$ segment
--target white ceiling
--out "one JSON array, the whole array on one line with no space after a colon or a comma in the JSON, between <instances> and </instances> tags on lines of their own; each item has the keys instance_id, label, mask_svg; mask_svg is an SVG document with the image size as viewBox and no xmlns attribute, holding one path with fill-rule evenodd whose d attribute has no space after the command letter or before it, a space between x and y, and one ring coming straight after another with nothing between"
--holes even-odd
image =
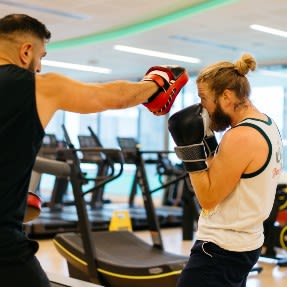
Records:
<instances>
[{"instance_id":1,"label":"white ceiling","mask_svg":"<svg viewBox=\"0 0 287 287\"><path fill-rule=\"evenodd\" d=\"M112 74L104 74L85 72L75 72L68 70L43 67L43 72L52 71L60 72L76 79L87 81L106 81L118 79L139 80L150 66L165 64L177 64L186 67L191 74L196 73L203 67L211 63L221 60L235 61L243 52L248 52L254 55L260 68L277 69L284 70L287 65L287 38L280 37L256 31L249 29L250 24L259 24L287 31L287 0L240 0L236 1L200 0L162 0L158 1L142 0L28 0L0 1L0 17L13 13L25 13L37 18L45 24L52 33L52 38L48 47L47 59L86 65L94 65L111 69ZM112 49L115 44L125 45L198 58L202 61L198 64L193 64L125 53ZM60 41L81 37L94 34L94 43L84 44L82 40L79 45L67 44L65 48L56 48ZM221 3L226 4L195 11L198 5L215 4ZM267 76L265 82L270 80L281 83L286 83L287 79ZM156 22L160 18L162 23ZM115 32L121 31L120 35Z\"/></svg>"}]
</instances>

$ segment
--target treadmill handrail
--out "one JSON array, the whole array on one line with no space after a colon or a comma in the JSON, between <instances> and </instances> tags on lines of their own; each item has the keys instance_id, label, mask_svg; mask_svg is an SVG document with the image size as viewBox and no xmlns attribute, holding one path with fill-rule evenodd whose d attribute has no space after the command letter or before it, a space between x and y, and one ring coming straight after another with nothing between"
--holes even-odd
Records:
<instances>
[{"instance_id":1,"label":"treadmill handrail","mask_svg":"<svg viewBox=\"0 0 287 287\"><path fill-rule=\"evenodd\" d=\"M54 160L49 159L38 156L37 156L34 164L33 169L36 172L49 174L61 177L66 177L70 176L71 172L71 169L68 163L62 161Z\"/></svg>"},{"instance_id":2,"label":"treadmill handrail","mask_svg":"<svg viewBox=\"0 0 287 287\"><path fill-rule=\"evenodd\" d=\"M173 184L179 182L179 181L189 177L189 176L187 172L183 172L183 174L179 176L172 180L166 182L166 183L161 185L156 188L155 187L152 191L151 189L150 192L151 194L156 192L164 188L168 187Z\"/></svg>"},{"instance_id":3,"label":"treadmill handrail","mask_svg":"<svg viewBox=\"0 0 287 287\"><path fill-rule=\"evenodd\" d=\"M122 151L120 149L112 148L94 147L90 147L92 148L85 148L75 149L76 153L77 151L84 152L97 152L105 154L107 158L110 167L112 171L111 171L110 175L106 176L104 176L104 179L98 182L96 186L90 190L83 192L83 196L84 196L88 193L94 192L97 189L101 188L101 187L117 178L121 175L123 171L124 159ZM115 173L114 175L114 165L115 163L120 164L120 168L116 175ZM116 160L115 162L115 158L110 155L116 155Z\"/></svg>"},{"instance_id":4,"label":"treadmill handrail","mask_svg":"<svg viewBox=\"0 0 287 287\"><path fill-rule=\"evenodd\" d=\"M98 137L95 133L91 127L92 126L88 126L88 130L90 131L91 135L93 138L98 147L103 147L103 146Z\"/></svg>"}]
</instances>

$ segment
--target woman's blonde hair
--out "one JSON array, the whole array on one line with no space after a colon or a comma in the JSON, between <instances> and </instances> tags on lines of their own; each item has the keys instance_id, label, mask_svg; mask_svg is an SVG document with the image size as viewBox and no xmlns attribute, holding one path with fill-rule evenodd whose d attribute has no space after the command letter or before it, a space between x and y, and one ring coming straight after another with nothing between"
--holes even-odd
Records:
<instances>
[{"instance_id":1,"label":"woman's blonde hair","mask_svg":"<svg viewBox=\"0 0 287 287\"><path fill-rule=\"evenodd\" d=\"M209 89L215 93L216 98L222 94L225 89L228 89L234 91L236 95L241 101L250 96L250 85L248 80L245 75L250 71L254 71L256 68L256 62L252 55L245 53L238 60L233 63L224 61L213 64L202 70L199 74L196 80L196 83L206 83Z\"/></svg>"}]
</instances>

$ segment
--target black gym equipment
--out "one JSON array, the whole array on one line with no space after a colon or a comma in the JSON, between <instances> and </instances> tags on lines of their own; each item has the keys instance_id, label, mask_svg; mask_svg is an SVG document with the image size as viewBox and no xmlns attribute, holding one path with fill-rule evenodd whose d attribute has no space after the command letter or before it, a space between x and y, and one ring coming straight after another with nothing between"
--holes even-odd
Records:
<instances>
[{"instance_id":1,"label":"black gym equipment","mask_svg":"<svg viewBox=\"0 0 287 287\"><path fill-rule=\"evenodd\" d=\"M25 224L24 227L25 232L31 237L45 237L52 236L58 232L75 231L77 228L78 222L75 207L69 206L62 208L63 204L63 193L57 193L62 190L66 191L68 183L65 178L56 175L54 185L49 201L45 200L44 199L40 216L36 219ZM66 144L57 140L56 136L53 134L46 134L39 152L38 156L49 159L61 159L61 151L66 148ZM41 196L40 184L42 175L39 173L33 170L30 183L29 190L36 193Z\"/></svg>"},{"instance_id":2,"label":"black gym equipment","mask_svg":"<svg viewBox=\"0 0 287 287\"><path fill-rule=\"evenodd\" d=\"M55 134L47 133L43 138L41 147L37 155L45 158L55 159L56 158L57 150L64 147L66 145L65 144L57 139ZM37 194L39 194L39 190L41 179L41 175L33 171L30 183L29 190Z\"/></svg>"},{"instance_id":3,"label":"black gym equipment","mask_svg":"<svg viewBox=\"0 0 287 287\"><path fill-rule=\"evenodd\" d=\"M156 167L159 177L166 176L167 179L165 181L161 179L161 184L156 188L149 191L151 194L163 189L165 190L162 207L156 207L156 213L159 217L161 225L172 226L182 226L182 236L183 240L192 240L201 209L196 198L187 173L186 173L183 168L173 166L167 156L172 152L170 151L144 151L140 149L140 146L134 138L128 137L117 137L118 143L123 153L125 161L125 164L132 164L136 167L129 198L129 206L133 208L138 186L140 190L143 186L142 181L147 182L147 179L144 179L146 172L142 173L143 169L142 163L149 164L156 164ZM180 205L174 206L170 204L174 197L177 197L176 201L180 201ZM156 158L143 158L148 155L149 157L156 154ZM169 192L172 188L173 192ZM176 195L169 196L174 193Z\"/></svg>"},{"instance_id":4,"label":"black gym equipment","mask_svg":"<svg viewBox=\"0 0 287 287\"><path fill-rule=\"evenodd\" d=\"M115 162L102 153L94 151L88 145L97 146L101 146L100 141L89 126L90 136L81 136L82 146L78 151L80 153L81 163L94 161L99 168L96 176L92 178L87 178L87 175L83 173L83 183L94 182L94 186L86 194L91 194L91 200L87 201L88 196L85 198L88 206L88 212L90 221L91 221L93 230L107 230L113 211L122 208L128 208L134 230L145 229L148 227L148 222L145 209L140 206L127 206L127 204L108 204L103 198L105 184L99 188L98 184L106 175L109 171L110 166L114 166ZM49 202L44 202L41 214L38 218L25 225L25 232L31 237L37 238L46 237L50 237L60 232L70 232L78 230L78 218L74 201L68 201L63 197L66 193L69 179L57 176L55 180L54 187L51 194L51 198ZM69 160L65 152L66 148L75 149L64 126L62 126L65 138L65 142L61 142L60 148L54 135L49 136L41 150L41 156L62 161ZM182 213L182 207L163 206L156 209L156 213L159 218L160 227L177 226L181 225ZM183 237L188 240L192 239L193 229L193 224L189 224L192 220L193 212L187 204L187 211L190 212L185 214L187 219L185 226L187 231L183 234L189 234ZM136 151L133 163L135 164L137 160L141 161L142 155ZM137 172L138 177L135 180L136 186L141 180L141 173ZM155 160L158 165L164 161ZM190 197L191 195L187 190L186 195ZM162 174L166 168L161 168ZM164 189L164 186L159 187Z\"/></svg>"},{"instance_id":5,"label":"black gym equipment","mask_svg":"<svg viewBox=\"0 0 287 287\"><path fill-rule=\"evenodd\" d=\"M90 126L87 127L90 132L90 136L77 136L80 142L81 154L81 163L88 162L96 163L98 167L97 175L94 181L96 185L88 191L92 195L90 204L91 212L89 210L89 215L94 210L97 212L107 210L113 211L121 206L117 205L107 204L112 202L108 200L104 200L104 185L99 189L97 182L106 176L110 166L117 164L115 161L102 153L95 153L85 152L90 144L93 147L103 147L103 146L99 139ZM182 210L181 208L166 206L162 207L156 208L156 213L159 218L160 226L178 226L181 224ZM134 230L145 229L148 227L148 223L145 208L129 204L128 208L126 205L123 207L128 209L131 218L132 224ZM137 166L136 162L141 161L142 153L137 149L135 150L135 158L133 158L133 163ZM71 141L65 126L62 126L65 139L68 145L73 148ZM137 182L141 180L141 174L140 169L137 168L136 176L133 184L136 189ZM126 153L126 149L123 149L123 145L126 140L122 137L121 149L124 154L125 152L125 163L127 163ZM158 190L172 184L177 181L181 180L184 177L179 177L181 178L160 187ZM146 152L153 155L155 153L161 155L166 154L166 152ZM153 161L153 163L163 162L158 159ZM128 161L131 161L130 155ZM146 159L143 163L147 163ZM181 176L183 173L181 170ZM153 190L152 193L157 190Z\"/></svg>"},{"instance_id":6,"label":"black gym equipment","mask_svg":"<svg viewBox=\"0 0 287 287\"><path fill-rule=\"evenodd\" d=\"M95 147L103 147L103 146L99 139L90 126L89 125L90 136L79 136L81 154L80 163L87 162L96 163L98 168L97 177L90 179L85 178L87 182L92 181L96 184L85 193L92 195L88 212L91 220L93 221L94 214L102 214L111 215L114 210L121 208L118 204L104 204L111 201L104 200L104 184L100 189L98 185L98 181L101 181L106 175L109 170L110 166L114 166L117 163L107 155L93 151L88 148ZM178 226L181 224L182 212L182 207L161 206L156 208L156 213L159 218L159 222L161 227L172 226ZM137 148L133 141L133 139L119 138L121 142L121 149L124 154L125 159L125 163L129 163L132 161L137 167L137 162L141 162L143 153ZM146 229L148 226L146 211L143 207L136 206L129 204L128 209L131 218L132 224L134 230L142 229ZM62 125L65 141L70 149L75 149L74 146L64 125ZM150 191L152 193L162 188L167 187L177 182L178 182L186 176L184 175L168 183L169 184L162 185L157 189ZM140 168L137 168L137 170L133 185L135 188L139 185L138 182L141 181L141 175ZM155 154L162 155L167 153L163 151L161 152L155 151L157 152L144 152L148 154ZM128 150L123 148L128 144ZM133 150L132 155L131 154L130 144ZM157 163L161 162L158 158L155 162ZM181 175L185 174L182 170ZM144 164L148 161L144 160ZM60 179L63 181L66 179ZM106 226L106 221L104 225Z\"/></svg>"},{"instance_id":7,"label":"black gym equipment","mask_svg":"<svg viewBox=\"0 0 287 287\"><path fill-rule=\"evenodd\" d=\"M74 201L70 201L64 200L64 196L67 192L69 181L66 177L56 176L54 186L51 194L51 198L49 202L44 202L40 216L36 219L24 225L25 231L31 237L35 238L50 237L60 232L68 232L77 231L79 222ZM111 205L105 208L102 208L102 199L97 201L97 198L102 198L102 196L104 185L98 186L102 179L111 172L110 167L114 167L112 161L116 159L108 159L103 153L99 153L95 151L91 148L81 148L77 150L81 155L81 162L86 160L91 161L93 157L94 163L97 163L100 168L97 175L95 178L88 178L83 172L82 177L83 183L94 182L97 188L92 188L84 194L92 193L92 199L88 211L93 230L107 230L109 226L110 221L113 211L119 207L116 205ZM63 132L66 140L59 145L58 144L55 136L51 134L44 138L44 143L39 154L42 157L53 159L60 161L65 161L69 160L65 152L66 148L75 149L71 141L64 125L62 125ZM37 188L36 184L33 184L33 192ZM40 175L33 170L33 174ZM96 146L101 145L97 141ZM142 219L146 215L141 215Z\"/></svg>"},{"instance_id":8,"label":"black gym equipment","mask_svg":"<svg viewBox=\"0 0 287 287\"><path fill-rule=\"evenodd\" d=\"M45 158L37 157L37 158L34 165L33 170L39 174L46 173L58 176L62 176L67 177L70 173L70 167L65 163L54 161ZM70 278L51 273L47 273L47 276L50 282L51 286L52 287L100 287L102 286L71 278Z\"/></svg>"},{"instance_id":9,"label":"black gym equipment","mask_svg":"<svg viewBox=\"0 0 287 287\"><path fill-rule=\"evenodd\" d=\"M287 251L287 218L286 214L284 216L286 220L280 220L280 214L287 213L286 212L287 208L287 191L286 193L287 185L285 184L278 184L275 197L274 203L270 214L268 218L264 223L264 228L265 238L264 245L261 256L264 258L268 258L273 259L278 266L283 267L287 267L287 258L281 258L277 256L276 248L281 248Z\"/></svg>"},{"instance_id":10,"label":"black gym equipment","mask_svg":"<svg viewBox=\"0 0 287 287\"><path fill-rule=\"evenodd\" d=\"M57 175L55 179L54 187L51 193L51 197L50 201L43 204L42 211L38 218L24 225L25 231L31 237L37 238L44 237L50 237L60 232L69 232L78 230L78 225L79 223L75 206L74 201L70 201L64 200L64 195L66 194L69 182L68 178ZM52 135L48 135L48 140L46 139L39 155L44 158L55 159L59 161L65 161L70 159L66 157L65 149L74 147L70 141L60 146L56 145L56 138ZM96 211L92 210L89 215L92 223L92 228L95 230L104 230L108 229L109 224L112 212L111 210ZM89 149L87 152L85 149L85 154L94 154L93 150ZM30 189L33 185L33 192L37 188L36 184L30 184ZM85 179L83 174L83 183L88 181L93 179ZM42 176L33 170L32 174ZM101 181L100 176L95 180ZM65 132L64 127L63 130Z\"/></svg>"},{"instance_id":11,"label":"black gym equipment","mask_svg":"<svg viewBox=\"0 0 287 287\"><path fill-rule=\"evenodd\" d=\"M95 187L97 184L97 180L104 176L108 173L108 169L110 165L109 160L111 160L101 153L93 152L95 153L86 152L83 150L82 154L81 163L87 163L96 165L97 173L95 180ZM90 131L90 135L78 135L78 139L81 149L96 147L103 147L103 146L99 139L90 126L88 126L88 130ZM104 194L104 186L101 188L96 188L92 194L90 205L91 209L101 209L105 203L110 203L110 200L106 200L103 198ZM68 141L70 141L69 137L65 129L65 136Z\"/></svg>"},{"instance_id":12,"label":"black gym equipment","mask_svg":"<svg viewBox=\"0 0 287 287\"><path fill-rule=\"evenodd\" d=\"M176 285L177 278L188 259L187 257L170 253L164 251L159 225L148 186L143 159L139 164L142 174L142 185L141 189L148 220L153 245L147 244L131 232L127 231L116 231L112 232L104 231L92 232L90 223L88 217L87 207L83 197L80 164L74 149L65 151L70 154L70 159L65 166L71 170L65 175L69 176L73 189L79 220L80 233L65 233L59 234L55 237L54 242L57 249L67 260L69 272L70 276L79 279L102 284L108 287L120 286L131 287L161 286L172 287ZM99 148L98 151L110 156L117 157L119 163L122 156L121 150ZM123 168L123 163L121 160L121 166L120 173ZM112 176L106 180L113 180Z\"/></svg>"}]
</instances>

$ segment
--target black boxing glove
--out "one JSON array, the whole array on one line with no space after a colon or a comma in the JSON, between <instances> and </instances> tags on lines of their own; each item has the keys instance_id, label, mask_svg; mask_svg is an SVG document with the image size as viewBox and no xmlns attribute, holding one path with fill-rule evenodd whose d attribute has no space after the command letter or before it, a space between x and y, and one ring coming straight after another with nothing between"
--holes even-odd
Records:
<instances>
[{"instance_id":1,"label":"black boxing glove","mask_svg":"<svg viewBox=\"0 0 287 287\"><path fill-rule=\"evenodd\" d=\"M168 128L176 144L175 151L178 157L178 158L182 160L186 170L189 172L196 172L206 170L207 166L206 162L207 156L205 149L204 139L209 131L209 119L207 111L203 108L201 104L196 104L179 111L171 116L168 121Z\"/></svg>"},{"instance_id":2,"label":"black boxing glove","mask_svg":"<svg viewBox=\"0 0 287 287\"><path fill-rule=\"evenodd\" d=\"M205 130L205 135L203 139L204 147L205 145L205 150L207 157L214 156L218 146L218 143L213 131L209 128L210 122L209 116L207 111L203 108L202 112L202 116L204 120Z\"/></svg>"},{"instance_id":3,"label":"black boxing glove","mask_svg":"<svg viewBox=\"0 0 287 287\"><path fill-rule=\"evenodd\" d=\"M218 145L217 139L216 138L212 130L211 129L209 134L204 137L203 141L205 148L205 150L207 157L214 156L215 153L217 149Z\"/></svg>"}]
</instances>

